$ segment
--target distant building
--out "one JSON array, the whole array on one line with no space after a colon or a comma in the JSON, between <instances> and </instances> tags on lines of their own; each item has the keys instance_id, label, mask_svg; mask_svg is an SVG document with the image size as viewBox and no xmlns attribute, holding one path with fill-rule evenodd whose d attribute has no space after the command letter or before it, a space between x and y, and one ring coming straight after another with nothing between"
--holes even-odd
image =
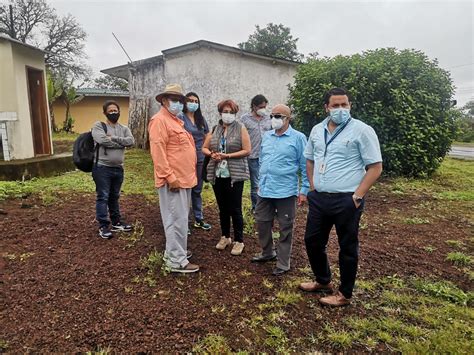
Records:
<instances>
[{"instance_id":1,"label":"distant building","mask_svg":"<svg viewBox=\"0 0 474 355\"><path fill-rule=\"evenodd\" d=\"M136 124L143 130L149 117L159 110L159 105L154 98L158 93L162 91L167 83L180 83L185 91L195 91L201 98L203 115L212 124L217 122L217 105L221 100L229 98L234 99L240 106L240 114L249 111L251 98L257 94L264 94L269 101L270 106L287 102L289 93L288 85L293 83L298 62L261 55L221 44L202 40L162 51L162 55L136 61L132 63L102 70L102 72L114 76L123 78L129 81L130 99L130 122L133 133L135 128L133 122L145 120L145 124Z\"/></svg>"},{"instance_id":2,"label":"distant building","mask_svg":"<svg viewBox=\"0 0 474 355\"><path fill-rule=\"evenodd\" d=\"M119 121L121 124L128 125L129 103L129 95L128 91L115 90L111 89L81 88L76 90L77 94L84 97L79 102L70 106L70 115L74 120L73 127L73 131L77 133L88 132L96 121L103 121L106 119L102 112L103 103L108 100L114 100L119 104L121 112ZM65 119L66 111L66 104L59 98L53 103L53 107L56 124L60 127Z\"/></svg>"},{"instance_id":3,"label":"distant building","mask_svg":"<svg viewBox=\"0 0 474 355\"><path fill-rule=\"evenodd\" d=\"M0 159L5 161L51 155L53 150L52 144L45 71L44 51L19 41L0 35Z\"/></svg>"}]
</instances>

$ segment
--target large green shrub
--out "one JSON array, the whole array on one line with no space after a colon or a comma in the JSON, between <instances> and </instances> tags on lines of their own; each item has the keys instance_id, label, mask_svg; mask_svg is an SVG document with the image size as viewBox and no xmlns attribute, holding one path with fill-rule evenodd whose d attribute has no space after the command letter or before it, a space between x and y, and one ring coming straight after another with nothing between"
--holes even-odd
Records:
<instances>
[{"instance_id":1,"label":"large green shrub","mask_svg":"<svg viewBox=\"0 0 474 355\"><path fill-rule=\"evenodd\" d=\"M308 135L313 126L327 117L323 105L324 94L332 87L343 87L349 90L352 97L352 116L359 119L372 126L378 134L381 145L385 173L392 175L411 176L426 176L434 172L448 151L456 133L456 128L451 107L451 100L454 90L449 73L438 67L437 60L431 60L421 52L413 50L398 50L390 48L369 51L350 56L339 56L332 58L312 59L298 68L294 84L290 89L290 103L295 110L297 118L295 125Z\"/></svg>"}]
</instances>

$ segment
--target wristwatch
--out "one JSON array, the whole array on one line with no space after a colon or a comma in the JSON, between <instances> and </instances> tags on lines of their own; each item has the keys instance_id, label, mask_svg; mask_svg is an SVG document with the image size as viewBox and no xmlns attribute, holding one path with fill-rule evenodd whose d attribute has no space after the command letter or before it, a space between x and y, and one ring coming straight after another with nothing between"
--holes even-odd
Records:
<instances>
[{"instance_id":1,"label":"wristwatch","mask_svg":"<svg viewBox=\"0 0 474 355\"><path fill-rule=\"evenodd\" d=\"M352 196L354 200L358 203L361 203L363 201L363 197L359 196L355 194L352 195Z\"/></svg>"}]
</instances>

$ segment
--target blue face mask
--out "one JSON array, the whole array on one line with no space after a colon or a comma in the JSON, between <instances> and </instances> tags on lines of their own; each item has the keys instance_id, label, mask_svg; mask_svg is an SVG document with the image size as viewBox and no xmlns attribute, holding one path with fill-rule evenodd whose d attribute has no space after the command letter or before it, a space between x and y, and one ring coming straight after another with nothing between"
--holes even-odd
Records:
<instances>
[{"instance_id":1,"label":"blue face mask","mask_svg":"<svg viewBox=\"0 0 474 355\"><path fill-rule=\"evenodd\" d=\"M189 112L194 112L198 110L199 106L199 104L197 103L191 102L189 102L185 105L187 105L187 108Z\"/></svg>"},{"instance_id":2,"label":"blue face mask","mask_svg":"<svg viewBox=\"0 0 474 355\"><path fill-rule=\"evenodd\" d=\"M168 109L171 113L175 115L179 114L183 110L184 106L185 105L178 101L171 101L170 99L170 105Z\"/></svg>"},{"instance_id":3,"label":"blue face mask","mask_svg":"<svg viewBox=\"0 0 474 355\"><path fill-rule=\"evenodd\" d=\"M337 108L335 109L330 109L329 114L330 112L330 117L331 121L337 125L343 124L344 123L351 117L350 114L350 109L341 108Z\"/></svg>"}]
</instances>

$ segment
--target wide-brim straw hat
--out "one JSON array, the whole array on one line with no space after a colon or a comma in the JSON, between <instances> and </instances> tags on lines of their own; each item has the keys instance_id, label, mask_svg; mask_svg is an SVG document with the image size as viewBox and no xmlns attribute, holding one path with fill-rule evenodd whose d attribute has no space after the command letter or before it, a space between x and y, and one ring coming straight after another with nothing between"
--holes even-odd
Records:
<instances>
[{"instance_id":1,"label":"wide-brim straw hat","mask_svg":"<svg viewBox=\"0 0 474 355\"><path fill-rule=\"evenodd\" d=\"M161 93L156 96L156 99L160 104L164 96L171 95L176 95L182 97L183 99L185 98L181 85L177 84L169 84L165 86L165 91Z\"/></svg>"}]
</instances>

